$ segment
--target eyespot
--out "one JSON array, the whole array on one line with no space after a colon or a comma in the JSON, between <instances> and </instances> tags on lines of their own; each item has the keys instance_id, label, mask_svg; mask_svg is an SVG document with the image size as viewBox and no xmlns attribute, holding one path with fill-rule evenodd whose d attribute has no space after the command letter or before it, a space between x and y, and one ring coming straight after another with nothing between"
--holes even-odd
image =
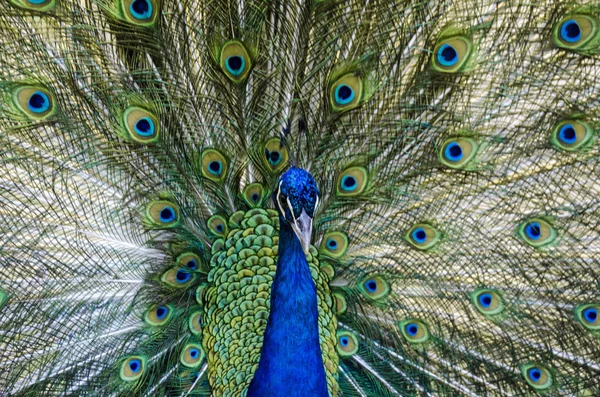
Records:
<instances>
[{"instance_id":1,"label":"eyespot","mask_svg":"<svg viewBox=\"0 0 600 397\"><path fill-rule=\"evenodd\" d=\"M14 90L12 97L13 101L20 111L21 111L30 118L36 120L43 120L56 112L53 95L46 89L38 86L22 86Z\"/></svg>"},{"instance_id":2,"label":"eyespot","mask_svg":"<svg viewBox=\"0 0 600 397\"><path fill-rule=\"evenodd\" d=\"M347 331L338 331L336 335L337 335L337 351L340 357L349 357L353 355L358 351L359 345L357 337L351 332Z\"/></svg>"},{"instance_id":3,"label":"eyespot","mask_svg":"<svg viewBox=\"0 0 600 397\"><path fill-rule=\"evenodd\" d=\"M561 48L578 51L591 49L594 45L588 46L598 33L599 22L597 18L586 15L572 15L563 18L554 28L553 36L553 40L556 45Z\"/></svg>"},{"instance_id":4,"label":"eyespot","mask_svg":"<svg viewBox=\"0 0 600 397\"><path fill-rule=\"evenodd\" d=\"M478 311L485 315L493 315L501 313L504 309L504 305L502 297L498 291L487 289L483 289L481 290L476 290L471 294L471 298L474 304Z\"/></svg>"},{"instance_id":5,"label":"eyespot","mask_svg":"<svg viewBox=\"0 0 600 397\"><path fill-rule=\"evenodd\" d=\"M584 147L589 143L590 143L593 136L593 130L590 125L581 121L571 120L567 120L559 123L555 126L550 135L550 142L558 149L568 151L576 151Z\"/></svg>"},{"instance_id":6,"label":"eyespot","mask_svg":"<svg viewBox=\"0 0 600 397\"><path fill-rule=\"evenodd\" d=\"M536 247L541 247L551 243L557 238L557 231L546 221L539 218L534 218L520 224L518 228L518 234L522 239L524 241L531 246Z\"/></svg>"},{"instance_id":7,"label":"eyespot","mask_svg":"<svg viewBox=\"0 0 600 397\"><path fill-rule=\"evenodd\" d=\"M439 243L441 238L441 234L432 226L427 224L415 224L408 232L405 237L408 242L416 248L423 250L428 250L432 248Z\"/></svg>"},{"instance_id":8,"label":"eyespot","mask_svg":"<svg viewBox=\"0 0 600 397\"><path fill-rule=\"evenodd\" d=\"M329 280L333 280L335 276L335 269L331 264L327 263L325 263L320 267L320 271L328 276Z\"/></svg>"},{"instance_id":9,"label":"eyespot","mask_svg":"<svg viewBox=\"0 0 600 397\"><path fill-rule=\"evenodd\" d=\"M211 180L218 182L223 180L227 172L228 165L226 160L224 156L219 152L213 149L207 149L203 151L202 156L201 164L202 168L202 175L207 178Z\"/></svg>"},{"instance_id":10,"label":"eyespot","mask_svg":"<svg viewBox=\"0 0 600 397\"><path fill-rule=\"evenodd\" d=\"M161 276L161 280L167 284L173 287L180 288L188 286L195 279L195 275L185 268L181 267L176 267L168 270Z\"/></svg>"},{"instance_id":11,"label":"eyespot","mask_svg":"<svg viewBox=\"0 0 600 397\"><path fill-rule=\"evenodd\" d=\"M386 297L391 291L389 284L382 275L375 275L371 276L368 276L361 282L360 287L361 292L368 298L375 300L378 300Z\"/></svg>"},{"instance_id":12,"label":"eyespot","mask_svg":"<svg viewBox=\"0 0 600 397\"><path fill-rule=\"evenodd\" d=\"M600 331L600 304L584 304L576 307L575 312L575 316L578 321L586 328L591 331Z\"/></svg>"},{"instance_id":13,"label":"eyespot","mask_svg":"<svg viewBox=\"0 0 600 397\"><path fill-rule=\"evenodd\" d=\"M416 344L421 344L429 340L430 334L427 325L421 321L414 319L407 319L399 323L399 328L403 336L409 343Z\"/></svg>"},{"instance_id":14,"label":"eyespot","mask_svg":"<svg viewBox=\"0 0 600 397\"><path fill-rule=\"evenodd\" d=\"M197 335L201 334L202 330L202 313L198 311L191 314L188 321L189 328L192 333L192 334Z\"/></svg>"},{"instance_id":15,"label":"eyespot","mask_svg":"<svg viewBox=\"0 0 600 397\"><path fill-rule=\"evenodd\" d=\"M457 137L459 138L450 138L443 143L437 157L441 163L446 166L455 169L461 169L471 162L477 153L478 145L474 139Z\"/></svg>"},{"instance_id":16,"label":"eyespot","mask_svg":"<svg viewBox=\"0 0 600 397\"><path fill-rule=\"evenodd\" d=\"M138 107L130 107L123 112L123 121L126 132L126 137L138 143L152 143L157 141L159 137L159 131L160 129L157 117L148 111Z\"/></svg>"},{"instance_id":17,"label":"eyespot","mask_svg":"<svg viewBox=\"0 0 600 397\"><path fill-rule=\"evenodd\" d=\"M324 235L320 248L319 252L325 255L335 258L339 258L343 256L346 252L348 248L348 238L344 233L340 232L329 232Z\"/></svg>"},{"instance_id":18,"label":"eyespot","mask_svg":"<svg viewBox=\"0 0 600 397\"><path fill-rule=\"evenodd\" d=\"M432 57L433 69L439 72L446 73L455 73L460 71L465 66L471 55L473 47L471 39L465 36L456 36L441 40L435 45Z\"/></svg>"},{"instance_id":19,"label":"eyespot","mask_svg":"<svg viewBox=\"0 0 600 397\"><path fill-rule=\"evenodd\" d=\"M207 222L207 227L210 233L216 236L221 237L226 237L228 233L228 229L227 222L225 218L219 215L213 215Z\"/></svg>"},{"instance_id":20,"label":"eyespot","mask_svg":"<svg viewBox=\"0 0 600 397\"><path fill-rule=\"evenodd\" d=\"M200 259L198 255L194 253L190 252L186 252L179 255L176 260L177 264L181 267L187 268L191 271L198 269L200 264Z\"/></svg>"},{"instance_id":21,"label":"eyespot","mask_svg":"<svg viewBox=\"0 0 600 397\"><path fill-rule=\"evenodd\" d=\"M368 173L366 169L362 167L351 167L343 172L338 179L336 192L338 196L355 196L361 194L366 188L368 181Z\"/></svg>"},{"instance_id":22,"label":"eyespot","mask_svg":"<svg viewBox=\"0 0 600 397\"><path fill-rule=\"evenodd\" d=\"M31 11L41 12L45 12L53 10L56 6L56 0L10 0L8 1L17 7Z\"/></svg>"},{"instance_id":23,"label":"eyespot","mask_svg":"<svg viewBox=\"0 0 600 397\"><path fill-rule=\"evenodd\" d=\"M529 364L525 364L521 366L521 371L523 376L528 384L532 387L537 390L543 390L547 389L552 386L553 382L553 377L551 372L546 368L540 365L531 363Z\"/></svg>"},{"instance_id":24,"label":"eyespot","mask_svg":"<svg viewBox=\"0 0 600 397\"><path fill-rule=\"evenodd\" d=\"M285 146L281 142L280 138L271 138L265 145L265 159L268 166L271 172L275 173L281 170L287 165L288 161L288 152Z\"/></svg>"},{"instance_id":25,"label":"eyespot","mask_svg":"<svg viewBox=\"0 0 600 397\"><path fill-rule=\"evenodd\" d=\"M168 201L162 200L154 201L149 204L146 209L147 222L149 226L153 226L157 228L170 228L178 226L180 222L180 212L178 206Z\"/></svg>"},{"instance_id":26,"label":"eyespot","mask_svg":"<svg viewBox=\"0 0 600 397\"><path fill-rule=\"evenodd\" d=\"M186 345L183 350L181 354L180 359L181 364L189 368L194 368L198 367L201 363L204 357L204 353L201 346L198 344L191 343Z\"/></svg>"},{"instance_id":27,"label":"eyespot","mask_svg":"<svg viewBox=\"0 0 600 397\"><path fill-rule=\"evenodd\" d=\"M252 65L250 58L243 44L237 41L230 41L224 45L221 51L220 62L221 68L228 78L235 83L240 83L244 81L250 72Z\"/></svg>"},{"instance_id":28,"label":"eyespot","mask_svg":"<svg viewBox=\"0 0 600 397\"><path fill-rule=\"evenodd\" d=\"M260 183L252 183L244 188L242 195L246 203L252 208L260 207L262 203L265 196L265 190Z\"/></svg>"},{"instance_id":29,"label":"eyespot","mask_svg":"<svg viewBox=\"0 0 600 397\"><path fill-rule=\"evenodd\" d=\"M345 313L347 309L347 302L345 297L340 293L333 293L333 298L334 296L336 315L341 315Z\"/></svg>"},{"instance_id":30,"label":"eyespot","mask_svg":"<svg viewBox=\"0 0 600 397\"><path fill-rule=\"evenodd\" d=\"M146 313L144 317L144 321L148 324L154 326L160 326L166 324L171 317L172 310L170 306L166 305L155 305L150 308Z\"/></svg>"},{"instance_id":31,"label":"eyespot","mask_svg":"<svg viewBox=\"0 0 600 397\"><path fill-rule=\"evenodd\" d=\"M157 2L153 0L121 0L122 10L126 21L137 26L148 26L152 25L156 22L159 8L159 6Z\"/></svg>"},{"instance_id":32,"label":"eyespot","mask_svg":"<svg viewBox=\"0 0 600 397\"><path fill-rule=\"evenodd\" d=\"M363 94L363 86L362 79L353 73L349 73L344 75L334 82L330 87L330 102L333 110L340 112L341 111L346 111L357 107L361 102Z\"/></svg>"},{"instance_id":33,"label":"eyespot","mask_svg":"<svg viewBox=\"0 0 600 397\"><path fill-rule=\"evenodd\" d=\"M120 378L124 381L130 382L138 380L144 373L146 368L146 358L142 356L131 356L124 359L121 365L120 374Z\"/></svg>"}]
</instances>

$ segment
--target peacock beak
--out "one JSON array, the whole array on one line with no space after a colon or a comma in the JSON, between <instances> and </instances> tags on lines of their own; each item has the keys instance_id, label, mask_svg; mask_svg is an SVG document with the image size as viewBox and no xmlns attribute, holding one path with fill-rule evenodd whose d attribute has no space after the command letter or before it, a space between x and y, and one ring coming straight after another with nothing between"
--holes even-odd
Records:
<instances>
[{"instance_id":1,"label":"peacock beak","mask_svg":"<svg viewBox=\"0 0 600 397\"><path fill-rule=\"evenodd\" d=\"M302 246L304 253L308 254L312 233L312 229L313 219L308 215L303 208L301 215L292 222L290 223L292 228L297 236Z\"/></svg>"}]
</instances>

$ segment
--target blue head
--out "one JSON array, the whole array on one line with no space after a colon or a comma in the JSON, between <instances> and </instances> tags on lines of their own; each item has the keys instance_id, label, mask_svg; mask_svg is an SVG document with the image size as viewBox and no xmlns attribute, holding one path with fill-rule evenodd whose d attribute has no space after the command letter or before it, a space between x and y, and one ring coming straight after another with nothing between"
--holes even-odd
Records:
<instances>
[{"instance_id":1,"label":"blue head","mask_svg":"<svg viewBox=\"0 0 600 397\"><path fill-rule=\"evenodd\" d=\"M310 242L312 231L312 222L319 199L319 191L315 181L311 174L302 169L296 168L291 168L280 177L277 188L273 194L273 200L283 222L287 222L292 228L300 241L305 252L307 252Z\"/></svg>"}]
</instances>

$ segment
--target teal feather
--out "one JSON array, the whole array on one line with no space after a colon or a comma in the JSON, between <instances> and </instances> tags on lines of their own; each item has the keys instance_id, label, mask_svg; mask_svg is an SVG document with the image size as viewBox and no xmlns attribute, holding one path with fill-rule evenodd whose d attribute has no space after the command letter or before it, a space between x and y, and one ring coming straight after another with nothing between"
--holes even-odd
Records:
<instances>
[{"instance_id":1,"label":"teal feather","mask_svg":"<svg viewBox=\"0 0 600 397\"><path fill-rule=\"evenodd\" d=\"M312 225L312 245L304 251L316 290L321 354L330 396L465 395L599 395L600 358L600 150L600 9L594 1L507 2L459 0L416 2L394 0L304 1L8 0L0 4L0 395L162 395L235 396L245 393L257 370L271 303L271 286L277 272L280 176L293 165L313 174L320 194Z\"/></svg>"}]
</instances>

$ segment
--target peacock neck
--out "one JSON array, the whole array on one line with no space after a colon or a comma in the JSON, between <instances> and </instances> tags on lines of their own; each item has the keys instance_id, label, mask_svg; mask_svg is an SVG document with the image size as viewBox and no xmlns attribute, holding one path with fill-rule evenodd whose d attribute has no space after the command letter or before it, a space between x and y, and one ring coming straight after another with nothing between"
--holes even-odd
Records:
<instances>
[{"instance_id":1,"label":"peacock neck","mask_svg":"<svg viewBox=\"0 0 600 397\"><path fill-rule=\"evenodd\" d=\"M304 396L327 397L328 393L325 373L319 341L317 296L315 287L306 258L301 245L293 230L286 221L280 219L279 248L279 255L276 273L271 292L270 312L264 337L259 365L247 393L247 397L266 397L277 396L296 397Z\"/></svg>"}]
</instances>

